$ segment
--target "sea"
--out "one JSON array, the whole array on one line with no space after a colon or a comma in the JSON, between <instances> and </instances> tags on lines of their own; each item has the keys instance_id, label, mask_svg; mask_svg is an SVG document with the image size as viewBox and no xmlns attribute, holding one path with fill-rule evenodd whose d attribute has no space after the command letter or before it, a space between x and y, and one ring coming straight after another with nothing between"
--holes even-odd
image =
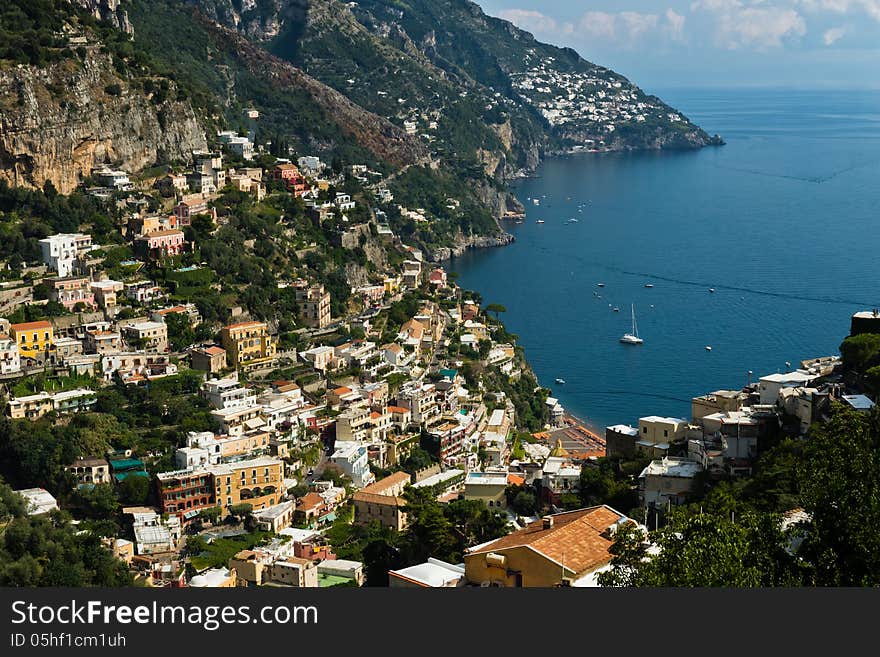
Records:
<instances>
[{"instance_id":1,"label":"sea","mask_svg":"<svg viewBox=\"0 0 880 657\"><path fill-rule=\"evenodd\" d=\"M880 91L725 89L656 89L657 94L711 134L720 133L727 145L691 151L570 155L547 159L533 177L514 182L511 189L527 209L523 223L503 222L517 240L504 248L471 251L445 264L463 288L480 292L484 302L506 307L501 321L517 336L541 385L548 387L568 411L599 430L611 424L634 424L646 414L689 418L691 397L722 389L739 389L764 375L796 369L803 359L838 354L854 312L880 307ZM623 345L618 339L631 330L633 309L641 345Z\"/></svg>"}]
</instances>

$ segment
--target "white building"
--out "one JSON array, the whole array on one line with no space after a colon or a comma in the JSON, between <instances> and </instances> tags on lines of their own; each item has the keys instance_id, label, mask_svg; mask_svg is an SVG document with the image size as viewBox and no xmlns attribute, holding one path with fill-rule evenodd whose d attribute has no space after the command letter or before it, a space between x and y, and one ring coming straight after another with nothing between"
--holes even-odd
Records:
<instances>
[{"instance_id":1,"label":"white building","mask_svg":"<svg viewBox=\"0 0 880 657\"><path fill-rule=\"evenodd\" d=\"M762 377L759 381L758 388L760 396L760 403L763 405L776 405L779 399L779 393L783 388L800 387L806 387L813 383L819 376L805 371L797 370L792 372L774 374Z\"/></svg>"},{"instance_id":2,"label":"white building","mask_svg":"<svg viewBox=\"0 0 880 657\"><path fill-rule=\"evenodd\" d=\"M14 492L24 498L26 507L26 514L30 516L45 514L58 509L57 501L48 491L42 488L25 489L15 490Z\"/></svg>"},{"instance_id":3,"label":"white building","mask_svg":"<svg viewBox=\"0 0 880 657\"><path fill-rule=\"evenodd\" d=\"M375 477L369 468L367 445L361 443L346 441L336 441L335 450L330 459L352 482L355 487L362 488L374 482Z\"/></svg>"},{"instance_id":4,"label":"white building","mask_svg":"<svg viewBox=\"0 0 880 657\"><path fill-rule=\"evenodd\" d=\"M180 519L176 514L170 514L165 520L154 511L148 508L136 508L131 514L133 518L133 527L135 538L136 554L143 555L173 551L178 548L182 534L182 529Z\"/></svg>"},{"instance_id":5,"label":"white building","mask_svg":"<svg viewBox=\"0 0 880 657\"><path fill-rule=\"evenodd\" d=\"M62 278L70 276L73 272L75 261L79 253L91 249L91 236L77 233L72 234L58 234L39 240L42 258L42 262L58 274Z\"/></svg>"},{"instance_id":6,"label":"white building","mask_svg":"<svg viewBox=\"0 0 880 657\"><path fill-rule=\"evenodd\" d=\"M202 385L200 395L211 404L214 409L225 410L250 407L256 406L256 391L240 386L237 372L228 377L220 379L207 380Z\"/></svg>"},{"instance_id":7,"label":"white building","mask_svg":"<svg viewBox=\"0 0 880 657\"><path fill-rule=\"evenodd\" d=\"M701 464L689 459L674 457L665 457L659 460L655 460L645 467L639 477L639 498L640 506L664 507L668 504L677 505L684 503L693 488L695 478L703 469Z\"/></svg>"},{"instance_id":8,"label":"white building","mask_svg":"<svg viewBox=\"0 0 880 657\"><path fill-rule=\"evenodd\" d=\"M463 564L455 565L430 557L427 562L401 569L389 571L389 586L393 588L449 588L463 586L465 582L465 569Z\"/></svg>"},{"instance_id":9,"label":"white building","mask_svg":"<svg viewBox=\"0 0 880 657\"><path fill-rule=\"evenodd\" d=\"M239 137L237 136L230 139L227 144L228 149L235 154L245 160L252 160L254 152L253 147L253 143L246 137Z\"/></svg>"},{"instance_id":10,"label":"white building","mask_svg":"<svg viewBox=\"0 0 880 657\"><path fill-rule=\"evenodd\" d=\"M20 372L21 366L19 349L17 343L12 339L4 335L0 335L0 374L10 374Z\"/></svg>"}]
</instances>

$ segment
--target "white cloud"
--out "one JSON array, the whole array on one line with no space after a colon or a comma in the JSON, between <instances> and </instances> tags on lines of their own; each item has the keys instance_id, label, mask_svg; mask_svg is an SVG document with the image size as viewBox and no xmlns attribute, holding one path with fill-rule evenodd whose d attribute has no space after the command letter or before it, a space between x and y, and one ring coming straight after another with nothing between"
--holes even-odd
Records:
<instances>
[{"instance_id":1,"label":"white cloud","mask_svg":"<svg viewBox=\"0 0 880 657\"><path fill-rule=\"evenodd\" d=\"M592 11L584 13L578 23L580 30L592 37L613 40L617 38L617 33L615 15L610 13Z\"/></svg>"},{"instance_id":2,"label":"white cloud","mask_svg":"<svg viewBox=\"0 0 880 657\"><path fill-rule=\"evenodd\" d=\"M830 46L832 45L846 34L846 27L835 27L828 30L824 32L823 37L823 41L826 46Z\"/></svg>"},{"instance_id":3,"label":"white cloud","mask_svg":"<svg viewBox=\"0 0 880 657\"><path fill-rule=\"evenodd\" d=\"M698 0L690 5L693 12L704 11L714 15L716 31L715 36L716 42L720 47L732 50L744 48L763 50L782 46L785 39L801 37L807 33L806 21L795 9L771 6L760 0L753 0L748 4L738 0Z\"/></svg>"},{"instance_id":4,"label":"white cloud","mask_svg":"<svg viewBox=\"0 0 880 657\"><path fill-rule=\"evenodd\" d=\"M815 12L824 11L841 14L857 13L862 12L866 14L871 18L880 22L880 0L792 0L795 5L803 7L806 11Z\"/></svg>"},{"instance_id":5,"label":"white cloud","mask_svg":"<svg viewBox=\"0 0 880 657\"><path fill-rule=\"evenodd\" d=\"M672 9L668 8L665 13L667 25L667 31L671 40L677 42L681 42L685 41L685 35L684 28L686 20L685 16L677 13Z\"/></svg>"},{"instance_id":6,"label":"white cloud","mask_svg":"<svg viewBox=\"0 0 880 657\"><path fill-rule=\"evenodd\" d=\"M509 21L521 29L531 32L550 34L557 32L559 26L556 20L540 12L532 10L514 9L506 9L498 12L498 16L503 19Z\"/></svg>"},{"instance_id":7,"label":"white cloud","mask_svg":"<svg viewBox=\"0 0 880 657\"><path fill-rule=\"evenodd\" d=\"M647 38L658 38L681 42L685 40L685 17L668 8L663 15L630 11L615 12L589 11L582 15L577 24L577 31L593 38L616 42L626 46L632 46Z\"/></svg>"}]
</instances>

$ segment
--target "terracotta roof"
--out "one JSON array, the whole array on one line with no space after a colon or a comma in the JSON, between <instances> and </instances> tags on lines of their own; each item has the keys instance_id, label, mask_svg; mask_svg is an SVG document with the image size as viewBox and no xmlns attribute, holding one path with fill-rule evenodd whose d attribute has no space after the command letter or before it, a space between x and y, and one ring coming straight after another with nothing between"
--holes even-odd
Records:
<instances>
[{"instance_id":1,"label":"terracotta roof","mask_svg":"<svg viewBox=\"0 0 880 657\"><path fill-rule=\"evenodd\" d=\"M51 322L44 320L40 321L30 322L26 323L14 324L10 326L10 330L14 332L52 328Z\"/></svg>"},{"instance_id":2,"label":"terracotta roof","mask_svg":"<svg viewBox=\"0 0 880 657\"><path fill-rule=\"evenodd\" d=\"M397 496L386 495L375 493L366 492L366 488L364 490L356 492L353 496L353 501L358 501L398 507L402 507L406 505L406 503L404 499Z\"/></svg>"},{"instance_id":3,"label":"terracotta roof","mask_svg":"<svg viewBox=\"0 0 880 657\"><path fill-rule=\"evenodd\" d=\"M396 406L389 406L387 409L389 413L395 413L402 414L410 412L410 409L404 407Z\"/></svg>"},{"instance_id":4,"label":"terracotta roof","mask_svg":"<svg viewBox=\"0 0 880 657\"><path fill-rule=\"evenodd\" d=\"M566 569L578 574L598 567L608 562L612 556L609 551L614 539L606 533L607 528L627 517L605 505L552 515L553 527L544 530L543 519L531 523L524 528L490 543L481 546L471 554L481 554L526 546L560 564L564 563Z\"/></svg>"},{"instance_id":5,"label":"terracotta roof","mask_svg":"<svg viewBox=\"0 0 880 657\"><path fill-rule=\"evenodd\" d=\"M218 346L211 346L201 350L206 354L211 356L218 355L225 353L224 349Z\"/></svg>"},{"instance_id":6,"label":"terracotta roof","mask_svg":"<svg viewBox=\"0 0 880 657\"><path fill-rule=\"evenodd\" d=\"M314 492L310 492L298 500L297 506L301 508L314 508L323 505L324 501L320 495Z\"/></svg>"},{"instance_id":7,"label":"terracotta roof","mask_svg":"<svg viewBox=\"0 0 880 657\"><path fill-rule=\"evenodd\" d=\"M515 485L523 485L525 482L525 478L519 475L512 474L508 474L507 480L508 484Z\"/></svg>"},{"instance_id":8,"label":"terracotta roof","mask_svg":"<svg viewBox=\"0 0 880 657\"><path fill-rule=\"evenodd\" d=\"M392 474L362 489L360 492L376 494L382 494L386 491L402 483L411 483L411 478L408 473L400 471Z\"/></svg>"},{"instance_id":9,"label":"terracotta roof","mask_svg":"<svg viewBox=\"0 0 880 657\"><path fill-rule=\"evenodd\" d=\"M228 330L248 327L255 326L266 326L264 322L254 321L245 321L247 322L242 322L228 325L223 328Z\"/></svg>"},{"instance_id":10,"label":"terracotta roof","mask_svg":"<svg viewBox=\"0 0 880 657\"><path fill-rule=\"evenodd\" d=\"M341 395L346 394L352 392L351 388L346 387L342 386L344 387L339 387L333 390L333 393L337 395Z\"/></svg>"}]
</instances>

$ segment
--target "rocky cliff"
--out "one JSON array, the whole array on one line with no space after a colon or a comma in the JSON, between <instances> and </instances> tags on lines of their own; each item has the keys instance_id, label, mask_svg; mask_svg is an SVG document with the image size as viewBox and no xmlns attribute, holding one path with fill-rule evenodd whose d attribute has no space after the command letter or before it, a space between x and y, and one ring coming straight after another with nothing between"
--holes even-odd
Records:
<instances>
[{"instance_id":1,"label":"rocky cliff","mask_svg":"<svg viewBox=\"0 0 880 657\"><path fill-rule=\"evenodd\" d=\"M120 0L75 0L76 3L80 5L95 17L112 25L118 29L128 34L133 34L133 29L126 10L122 5Z\"/></svg>"},{"instance_id":2,"label":"rocky cliff","mask_svg":"<svg viewBox=\"0 0 880 657\"><path fill-rule=\"evenodd\" d=\"M161 97L145 91L141 81L130 83L117 74L110 56L93 46L88 48L83 58L65 59L43 68L24 66L0 70L0 177L15 185L38 187L50 180L61 193L68 193L97 167L108 164L130 171L137 171L160 162L188 159L192 150L207 148L205 135L189 103L177 100L176 88L169 81Z\"/></svg>"}]
</instances>

